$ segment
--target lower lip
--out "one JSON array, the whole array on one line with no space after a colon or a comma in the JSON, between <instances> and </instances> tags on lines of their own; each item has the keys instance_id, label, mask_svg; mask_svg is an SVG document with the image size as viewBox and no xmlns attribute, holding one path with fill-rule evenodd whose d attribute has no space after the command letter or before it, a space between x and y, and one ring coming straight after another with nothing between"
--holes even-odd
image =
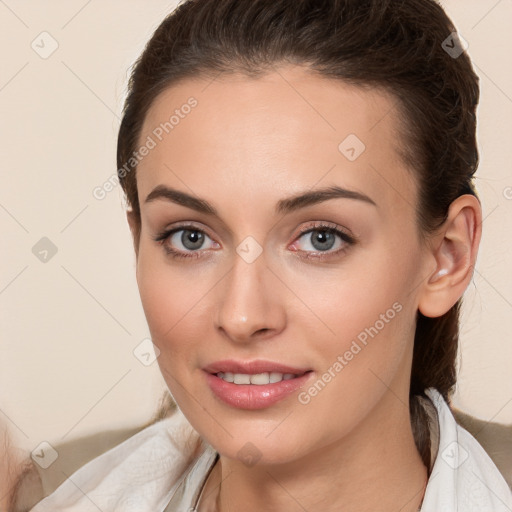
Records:
<instances>
[{"instance_id":1,"label":"lower lip","mask_svg":"<svg viewBox=\"0 0 512 512\"><path fill-rule=\"evenodd\" d=\"M254 410L268 407L285 398L299 389L303 386L313 373L310 371L299 377L270 384L262 385L245 384L241 385L227 382L213 374L206 372L206 378L209 385L214 394L225 403L237 408Z\"/></svg>"}]
</instances>

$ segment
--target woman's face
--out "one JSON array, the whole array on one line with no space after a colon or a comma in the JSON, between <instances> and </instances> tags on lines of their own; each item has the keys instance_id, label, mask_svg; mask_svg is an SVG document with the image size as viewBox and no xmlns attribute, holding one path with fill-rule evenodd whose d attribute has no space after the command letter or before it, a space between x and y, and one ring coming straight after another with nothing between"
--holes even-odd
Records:
<instances>
[{"instance_id":1,"label":"woman's face","mask_svg":"<svg viewBox=\"0 0 512 512\"><path fill-rule=\"evenodd\" d=\"M159 366L171 393L194 428L225 457L273 463L293 461L362 432L379 438L397 417L407 418L410 365L420 282L432 270L422 248L415 220L416 183L397 155L400 140L392 97L312 75L304 68L288 66L254 80L233 74L212 80L185 81L162 92L146 116L139 143L141 147L137 176L142 221L137 260L137 281L153 341L160 351ZM225 369L232 384L213 374ZM300 374L304 376L282 380L282 373Z\"/></svg>"}]
</instances>

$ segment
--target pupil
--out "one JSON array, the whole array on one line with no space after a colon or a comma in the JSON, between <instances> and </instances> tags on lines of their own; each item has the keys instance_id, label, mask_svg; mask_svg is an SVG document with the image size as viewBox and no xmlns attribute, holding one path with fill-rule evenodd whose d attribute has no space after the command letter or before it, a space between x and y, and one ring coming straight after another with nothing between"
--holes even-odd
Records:
<instances>
[{"instance_id":1,"label":"pupil","mask_svg":"<svg viewBox=\"0 0 512 512\"><path fill-rule=\"evenodd\" d=\"M318 250L327 250L333 247L334 241L334 234L327 231L319 231L313 234L312 239L312 245Z\"/></svg>"},{"instance_id":2,"label":"pupil","mask_svg":"<svg viewBox=\"0 0 512 512\"><path fill-rule=\"evenodd\" d=\"M191 250L195 249L200 248L203 242L204 238L204 234L200 233L197 231L184 230L181 239L182 244L188 249Z\"/></svg>"}]
</instances>

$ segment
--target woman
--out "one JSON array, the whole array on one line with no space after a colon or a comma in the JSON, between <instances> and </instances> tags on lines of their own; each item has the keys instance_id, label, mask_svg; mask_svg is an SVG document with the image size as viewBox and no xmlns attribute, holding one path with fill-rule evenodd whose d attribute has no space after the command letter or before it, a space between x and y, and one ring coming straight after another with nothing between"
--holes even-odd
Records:
<instances>
[{"instance_id":1,"label":"woman","mask_svg":"<svg viewBox=\"0 0 512 512\"><path fill-rule=\"evenodd\" d=\"M478 163L475 112L479 96L478 79L450 20L434 0L387 1L377 0L198 0L184 2L161 23L133 69L118 142L118 174L130 208L127 214L137 257L137 282L161 371L180 410L84 466L32 511L61 510L213 511L256 510L506 511L512 508L511 492L495 465L473 437L456 423L447 404L454 388L460 300L471 279L481 235L482 212L472 182Z\"/></svg>"}]
</instances>

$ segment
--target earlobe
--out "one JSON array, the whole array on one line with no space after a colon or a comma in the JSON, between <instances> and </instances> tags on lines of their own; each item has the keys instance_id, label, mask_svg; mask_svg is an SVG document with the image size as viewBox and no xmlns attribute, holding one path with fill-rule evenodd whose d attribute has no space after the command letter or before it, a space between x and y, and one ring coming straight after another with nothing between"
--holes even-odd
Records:
<instances>
[{"instance_id":1,"label":"earlobe","mask_svg":"<svg viewBox=\"0 0 512 512\"><path fill-rule=\"evenodd\" d=\"M422 286L419 298L418 309L426 317L438 317L444 314L460 299L471 280L476 259L481 236L481 207L477 197L470 195L464 195L457 198L450 206L447 219L433 240L431 247L431 255L435 262L435 267L427 277Z\"/></svg>"}]
</instances>

